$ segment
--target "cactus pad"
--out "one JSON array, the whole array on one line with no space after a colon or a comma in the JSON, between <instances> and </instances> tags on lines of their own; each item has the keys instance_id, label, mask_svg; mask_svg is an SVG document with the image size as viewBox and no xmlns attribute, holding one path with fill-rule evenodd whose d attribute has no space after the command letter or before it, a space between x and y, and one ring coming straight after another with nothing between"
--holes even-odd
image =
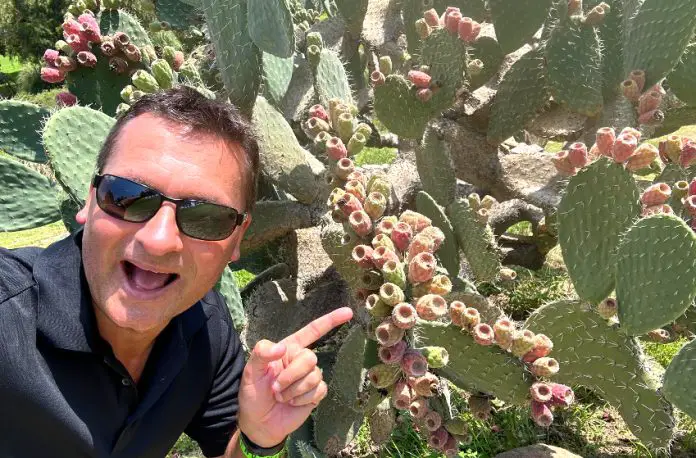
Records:
<instances>
[{"instance_id":1,"label":"cactus pad","mask_svg":"<svg viewBox=\"0 0 696 458\"><path fill-rule=\"evenodd\" d=\"M170 24L171 28L187 30L193 24L201 22L202 16L202 12L197 8L180 0L157 0L155 5L157 17L160 21L164 21Z\"/></svg>"},{"instance_id":2,"label":"cactus pad","mask_svg":"<svg viewBox=\"0 0 696 458\"><path fill-rule=\"evenodd\" d=\"M236 280L232 271L229 266L226 266L221 277L216 284L215 288L224 298L232 319L235 329L240 333L247 321L245 315L241 295Z\"/></svg>"},{"instance_id":3,"label":"cactus pad","mask_svg":"<svg viewBox=\"0 0 696 458\"><path fill-rule=\"evenodd\" d=\"M354 289L359 288L361 278L363 274L363 269L356 263L352 260L351 256L353 248L361 243L360 239L356 236L345 232L339 223L328 224L322 228L321 235L322 247L332 261L334 267L345 281Z\"/></svg>"},{"instance_id":4,"label":"cactus pad","mask_svg":"<svg viewBox=\"0 0 696 458\"><path fill-rule=\"evenodd\" d=\"M44 119L50 115L48 110L32 103L13 100L2 100L0 104L0 149L18 158L29 161L43 163L47 161L38 131Z\"/></svg>"},{"instance_id":5,"label":"cactus pad","mask_svg":"<svg viewBox=\"0 0 696 458\"><path fill-rule=\"evenodd\" d=\"M83 225L78 224L75 217L81 208L78 202L64 192L62 192L58 195L60 196L59 203L61 218L65 227L71 234L77 231Z\"/></svg>"},{"instance_id":6,"label":"cactus pad","mask_svg":"<svg viewBox=\"0 0 696 458\"><path fill-rule=\"evenodd\" d=\"M130 42L141 48L145 46L153 46L146 31L134 16L124 11L120 10L105 9L101 11L97 17L99 22L101 35L108 35L112 36L115 32L120 31L125 33L130 37Z\"/></svg>"},{"instance_id":7,"label":"cactus pad","mask_svg":"<svg viewBox=\"0 0 696 458\"><path fill-rule=\"evenodd\" d=\"M521 2L513 0L489 0L488 4L491 11L492 19L498 41L505 54L514 51L530 40L543 24L553 0L543 0L532 2Z\"/></svg>"},{"instance_id":8,"label":"cactus pad","mask_svg":"<svg viewBox=\"0 0 696 458\"><path fill-rule=\"evenodd\" d=\"M415 139L421 137L428 121L436 112L432 104L420 102L417 98L408 81L402 76L395 74L388 75L384 84L374 87L374 107L378 118L390 131L402 137Z\"/></svg>"},{"instance_id":9,"label":"cactus pad","mask_svg":"<svg viewBox=\"0 0 696 458\"><path fill-rule=\"evenodd\" d=\"M428 66L433 81L440 85L439 90L433 94L432 98L428 103L440 110L452 105L457 89L464 83L467 69L467 59L466 44L458 36L450 34L446 29L439 29L434 31L423 41L420 50L420 64Z\"/></svg>"},{"instance_id":10,"label":"cactus pad","mask_svg":"<svg viewBox=\"0 0 696 458\"><path fill-rule=\"evenodd\" d=\"M685 312L696 296L696 234L679 218L672 215L656 215L641 220L628 230L619 246L616 269L616 292L620 325L623 331L631 335L641 335L672 322Z\"/></svg>"},{"instance_id":11,"label":"cactus pad","mask_svg":"<svg viewBox=\"0 0 696 458\"><path fill-rule=\"evenodd\" d=\"M546 103L549 97L549 91L547 87L547 79L543 55L537 51L533 51L526 54L515 63L506 74L498 90L491 109L491 115L488 133L489 142L497 144L505 140L524 127L526 123L535 118L537 113Z\"/></svg>"},{"instance_id":12,"label":"cactus pad","mask_svg":"<svg viewBox=\"0 0 696 458\"><path fill-rule=\"evenodd\" d=\"M480 222L466 199L458 199L446 208L446 212L453 226L458 244L468 262L477 281L491 281L496 277L500 269L500 252L495 242L493 233L489 225Z\"/></svg>"},{"instance_id":13,"label":"cactus pad","mask_svg":"<svg viewBox=\"0 0 696 458\"><path fill-rule=\"evenodd\" d=\"M664 375L664 383L662 389L664 396L679 409L683 411L692 418L696 418L696 399L693 394L693 382L696 376L696 339L682 348L670 363Z\"/></svg>"},{"instance_id":14,"label":"cactus pad","mask_svg":"<svg viewBox=\"0 0 696 458\"><path fill-rule=\"evenodd\" d=\"M316 169L323 169L323 165L300 146L290 126L280 113L268 103L265 98L259 96L253 113L252 122L259 137L259 142L261 161L264 173L282 188L290 193L302 203L312 203L321 189L321 177L314 173Z\"/></svg>"},{"instance_id":15,"label":"cactus pad","mask_svg":"<svg viewBox=\"0 0 696 458\"><path fill-rule=\"evenodd\" d=\"M363 27L363 23L368 7L368 0L336 0L336 5L339 12L346 22L347 28L356 38L359 37Z\"/></svg>"},{"instance_id":16,"label":"cactus pad","mask_svg":"<svg viewBox=\"0 0 696 458\"><path fill-rule=\"evenodd\" d=\"M448 150L438 136L437 132L433 129L427 129L424 136L421 144L416 150L416 163L419 176L423 185L423 189L439 204L443 206L447 206L454 201L456 192L456 179L454 166Z\"/></svg>"},{"instance_id":17,"label":"cactus pad","mask_svg":"<svg viewBox=\"0 0 696 458\"><path fill-rule=\"evenodd\" d=\"M602 59L603 93L604 97L608 99L617 95L620 88L620 83L624 80L626 76L623 71L624 52L623 29L624 8L622 0L591 0L586 2L584 7L586 11L590 11L594 7L598 5L603 1L609 5L610 9L602 23L596 27L598 33L602 44Z\"/></svg>"},{"instance_id":18,"label":"cactus pad","mask_svg":"<svg viewBox=\"0 0 696 458\"><path fill-rule=\"evenodd\" d=\"M98 153L111 128L115 125L115 120L101 112L85 107L74 106L62 109L51 116L45 126L43 133L43 142L57 179L71 196L79 202L84 202L87 196Z\"/></svg>"},{"instance_id":19,"label":"cactus pad","mask_svg":"<svg viewBox=\"0 0 696 458\"><path fill-rule=\"evenodd\" d=\"M524 327L536 333L543 333L551 338L554 345L552 355L559 363L560 371L555 377L556 381L571 386L583 385L594 391L608 402L616 407L632 432L646 445L652 449L667 447L673 436L674 420L670 404L657 394L657 375L648 371L641 349L636 340L606 325L604 320L588 305L580 302L562 301L545 305L533 312L527 320Z\"/></svg>"},{"instance_id":20,"label":"cactus pad","mask_svg":"<svg viewBox=\"0 0 696 458\"><path fill-rule=\"evenodd\" d=\"M259 49L265 52L281 57L287 58L293 55L295 48L295 38L291 13L287 0L275 0L255 1L247 1L247 15L249 35Z\"/></svg>"},{"instance_id":21,"label":"cactus pad","mask_svg":"<svg viewBox=\"0 0 696 458\"><path fill-rule=\"evenodd\" d=\"M602 87L603 80L602 71L602 55L601 46L597 32L593 27L573 23L569 20L565 20L555 27L551 33L546 48L546 56L549 82L554 98L561 103L566 104L571 110L587 116L594 116L601 110L603 102Z\"/></svg>"},{"instance_id":22,"label":"cactus pad","mask_svg":"<svg viewBox=\"0 0 696 458\"><path fill-rule=\"evenodd\" d=\"M627 230L640 213L639 192L631 175L620 165L606 158L601 158L571 178L558 208L559 240L570 277L579 296L595 304L607 297L614 287L615 279L616 253L621 234Z\"/></svg>"},{"instance_id":23,"label":"cactus pad","mask_svg":"<svg viewBox=\"0 0 696 458\"><path fill-rule=\"evenodd\" d=\"M431 219L433 225L441 229L445 237L444 241L436 253L441 262L442 266L448 271L448 275L452 277L458 277L460 266L460 250L450 221L445 214L442 207L426 192L421 191L417 194L416 201L417 211Z\"/></svg>"},{"instance_id":24,"label":"cactus pad","mask_svg":"<svg viewBox=\"0 0 696 458\"><path fill-rule=\"evenodd\" d=\"M624 74L628 75L632 70L640 69L645 71L646 76L645 87L650 87L656 83L673 69L684 52L696 29L696 3L691 0L674 0L667 2L660 0L645 0L641 5L637 13L630 21L626 42L630 44L626 49Z\"/></svg>"},{"instance_id":25,"label":"cactus pad","mask_svg":"<svg viewBox=\"0 0 696 458\"><path fill-rule=\"evenodd\" d=\"M56 198L56 186L49 181L46 177L16 161L0 155L0 231L16 231L35 228L58 221L61 217Z\"/></svg>"},{"instance_id":26,"label":"cactus pad","mask_svg":"<svg viewBox=\"0 0 696 458\"><path fill-rule=\"evenodd\" d=\"M442 346L448 349L449 355L448 365L440 369L432 370L448 379L459 387L468 391L490 393L504 401L519 405L526 404L532 380L531 374L526 370L520 360L497 347L491 346L483 346L476 343L470 335L453 326L435 322L418 321L415 333L419 346Z\"/></svg>"},{"instance_id":27,"label":"cactus pad","mask_svg":"<svg viewBox=\"0 0 696 458\"><path fill-rule=\"evenodd\" d=\"M269 53L263 53L264 90L264 94L268 100L279 108L290 84L293 75L294 65L294 57L286 58L281 58Z\"/></svg>"},{"instance_id":28,"label":"cactus pad","mask_svg":"<svg viewBox=\"0 0 696 458\"><path fill-rule=\"evenodd\" d=\"M229 93L230 101L238 107L242 113L248 115L252 113L262 76L262 54L249 35L247 25L247 0L203 0L203 8L205 12L206 21L215 50L216 63L226 88Z\"/></svg>"},{"instance_id":29,"label":"cactus pad","mask_svg":"<svg viewBox=\"0 0 696 458\"><path fill-rule=\"evenodd\" d=\"M346 103L353 103L353 98L350 85L346 75L344 65L336 53L328 49L323 49L320 55L320 59L315 72L315 79L314 86L319 98L320 103L325 106L329 106L329 100L336 97Z\"/></svg>"},{"instance_id":30,"label":"cactus pad","mask_svg":"<svg viewBox=\"0 0 696 458\"><path fill-rule=\"evenodd\" d=\"M693 90L696 85L696 43L692 43L681 57L680 61L673 71L668 75L667 80L669 86L672 92L682 101L692 106L696 105L696 91Z\"/></svg>"},{"instance_id":31,"label":"cactus pad","mask_svg":"<svg viewBox=\"0 0 696 458\"><path fill-rule=\"evenodd\" d=\"M332 370L332 375L331 384L346 405L354 405L361 388L366 372L363 366L364 355L367 343L367 336L360 325L355 325L349 332L338 352L336 362Z\"/></svg>"},{"instance_id":32,"label":"cactus pad","mask_svg":"<svg viewBox=\"0 0 696 458\"><path fill-rule=\"evenodd\" d=\"M469 74L469 89L473 90L483 85L498 72L505 56L505 55L498 42L495 38L488 36L482 36L480 35L472 45L470 52L470 61L478 59L483 63L483 69L481 73L477 75Z\"/></svg>"}]
</instances>

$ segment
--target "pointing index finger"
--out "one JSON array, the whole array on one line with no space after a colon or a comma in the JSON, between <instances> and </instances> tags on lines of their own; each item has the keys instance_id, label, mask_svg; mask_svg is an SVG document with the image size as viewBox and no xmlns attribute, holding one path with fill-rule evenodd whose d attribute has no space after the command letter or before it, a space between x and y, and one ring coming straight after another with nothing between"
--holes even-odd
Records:
<instances>
[{"instance_id":1,"label":"pointing index finger","mask_svg":"<svg viewBox=\"0 0 696 458\"><path fill-rule=\"evenodd\" d=\"M282 340L284 344L294 344L299 346L305 348L315 342L335 328L347 322L352 319L353 313L352 309L348 307L342 307L322 316L308 324L298 331Z\"/></svg>"}]
</instances>

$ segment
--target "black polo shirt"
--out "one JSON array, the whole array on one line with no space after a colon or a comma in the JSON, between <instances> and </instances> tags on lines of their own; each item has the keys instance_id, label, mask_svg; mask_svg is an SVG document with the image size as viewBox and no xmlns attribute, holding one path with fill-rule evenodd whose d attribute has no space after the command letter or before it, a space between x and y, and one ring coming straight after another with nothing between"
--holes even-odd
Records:
<instances>
[{"instance_id":1,"label":"black polo shirt","mask_svg":"<svg viewBox=\"0 0 696 458\"><path fill-rule=\"evenodd\" d=\"M90 295L82 266L80 245L82 230L46 248L0 249L0 458L100 458L105 457L164 458L183 431L198 442L206 456L222 456L236 425L238 406L237 395L244 363L244 353L222 296L212 291L185 312L174 318L156 340L139 383L135 384L123 365L115 358L110 346L98 333Z\"/></svg>"}]
</instances>

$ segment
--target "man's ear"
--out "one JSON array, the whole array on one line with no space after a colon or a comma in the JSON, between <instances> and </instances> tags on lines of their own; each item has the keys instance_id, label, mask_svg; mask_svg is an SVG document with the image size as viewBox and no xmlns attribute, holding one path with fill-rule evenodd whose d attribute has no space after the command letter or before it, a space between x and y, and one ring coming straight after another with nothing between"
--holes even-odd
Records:
<instances>
[{"instance_id":1,"label":"man's ear","mask_svg":"<svg viewBox=\"0 0 696 458\"><path fill-rule=\"evenodd\" d=\"M78 212L75 217L76 222L81 225L84 225L87 220L87 217L93 193L93 187L91 184L90 186L88 194L85 204Z\"/></svg>"},{"instance_id":2,"label":"man's ear","mask_svg":"<svg viewBox=\"0 0 696 458\"><path fill-rule=\"evenodd\" d=\"M241 244L245 234L250 225L252 221L252 217L251 213L247 213L246 217L240 227L235 231L240 231L234 236L237 237L230 261L230 262L234 262L238 260L241 256L240 249Z\"/></svg>"}]
</instances>

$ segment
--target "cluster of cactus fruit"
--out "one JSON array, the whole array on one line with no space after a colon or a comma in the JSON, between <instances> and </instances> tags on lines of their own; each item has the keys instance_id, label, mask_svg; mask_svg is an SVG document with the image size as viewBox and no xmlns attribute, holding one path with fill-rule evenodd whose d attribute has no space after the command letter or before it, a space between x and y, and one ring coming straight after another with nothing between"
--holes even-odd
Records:
<instances>
[{"instance_id":1,"label":"cluster of cactus fruit","mask_svg":"<svg viewBox=\"0 0 696 458\"><path fill-rule=\"evenodd\" d=\"M644 70L634 70L629 74L629 78L625 80L621 83L622 94L633 104L637 112L639 124L648 126L661 124L664 120L664 114L659 108L666 93L659 82L644 91L645 82L646 76Z\"/></svg>"}]
</instances>

